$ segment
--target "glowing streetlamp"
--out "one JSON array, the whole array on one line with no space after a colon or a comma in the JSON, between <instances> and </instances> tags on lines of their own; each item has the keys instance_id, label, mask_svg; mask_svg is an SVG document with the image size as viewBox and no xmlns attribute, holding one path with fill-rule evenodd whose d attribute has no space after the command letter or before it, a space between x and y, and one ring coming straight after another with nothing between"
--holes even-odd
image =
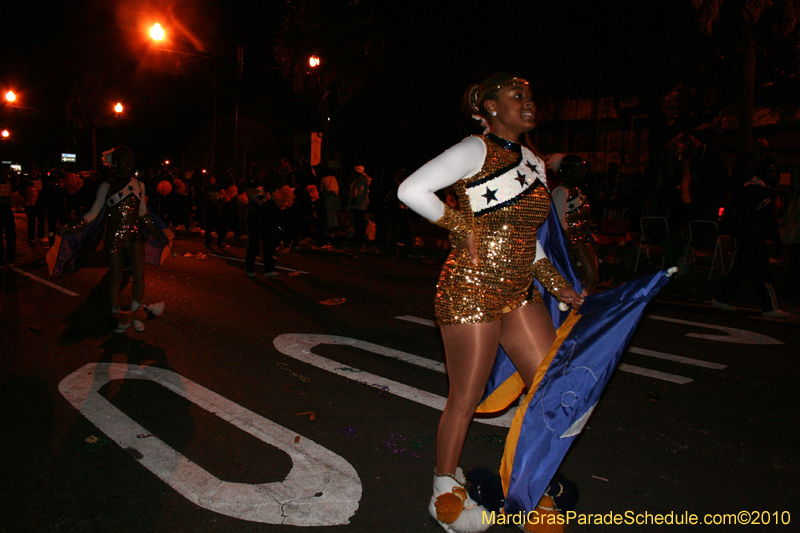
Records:
<instances>
[{"instance_id":1,"label":"glowing streetlamp","mask_svg":"<svg viewBox=\"0 0 800 533\"><path fill-rule=\"evenodd\" d=\"M155 41L162 41L165 36L165 31L159 23L155 23L150 31L150 37Z\"/></svg>"},{"instance_id":2,"label":"glowing streetlamp","mask_svg":"<svg viewBox=\"0 0 800 533\"><path fill-rule=\"evenodd\" d=\"M120 114L122 113L124 109L123 105L119 102L114 106L114 110L116 114Z\"/></svg>"},{"instance_id":3,"label":"glowing streetlamp","mask_svg":"<svg viewBox=\"0 0 800 533\"><path fill-rule=\"evenodd\" d=\"M320 59L317 55L313 55L309 57L309 66L313 68L314 68L320 65Z\"/></svg>"},{"instance_id":4,"label":"glowing streetlamp","mask_svg":"<svg viewBox=\"0 0 800 533\"><path fill-rule=\"evenodd\" d=\"M0 134L1 135L3 139L5 139L9 138L10 134L10 132L6 129L4 129Z\"/></svg>"},{"instance_id":5,"label":"glowing streetlamp","mask_svg":"<svg viewBox=\"0 0 800 533\"><path fill-rule=\"evenodd\" d=\"M13 102L16 100L16 96L14 92L10 90L5 94L5 99L9 102Z\"/></svg>"}]
</instances>

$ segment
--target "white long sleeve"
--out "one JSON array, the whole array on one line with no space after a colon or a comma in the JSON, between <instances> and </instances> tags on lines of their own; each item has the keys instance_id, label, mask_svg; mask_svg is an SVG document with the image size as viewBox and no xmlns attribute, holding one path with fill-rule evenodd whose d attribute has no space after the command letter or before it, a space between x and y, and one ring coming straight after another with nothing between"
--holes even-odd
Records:
<instances>
[{"instance_id":1,"label":"white long sleeve","mask_svg":"<svg viewBox=\"0 0 800 533\"><path fill-rule=\"evenodd\" d=\"M482 140L476 137L468 137L424 165L410 176L399 186L398 193L399 200L413 210L430 221L435 221L441 218L444 212L444 205L434 192L452 185L462 179L478 172L481 168L486 156L486 148Z\"/></svg>"},{"instance_id":2,"label":"white long sleeve","mask_svg":"<svg viewBox=\"0 0 800 533\"><path fill-rule=\"evenodd\" d=\"M102 182L98 188L95 200L89 211L82 217L89 223L96 219L96 218L105 204L109 188L108 182Z\"/></svg>"}]
</instances>

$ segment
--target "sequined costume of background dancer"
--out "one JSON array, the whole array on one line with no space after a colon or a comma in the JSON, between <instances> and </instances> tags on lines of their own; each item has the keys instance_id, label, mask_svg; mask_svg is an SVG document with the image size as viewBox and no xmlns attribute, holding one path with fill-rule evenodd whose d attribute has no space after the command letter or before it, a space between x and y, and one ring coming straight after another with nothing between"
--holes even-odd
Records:
<instances>
[{"instance_id":1,"label":"sequined costume of background dancer","mask_svg":"<svg viewBox=\"0 0 800 533\"><path fill-rule=\"evenodd\" d=\"M586 291L590 294L595 292L599 279L598 261L590 228L592 214L588 199L579 187L584 186L585 164L582 158L571 153L562 158L558 166L557 174L560 184L553 189L552 196L553 206L570 241L575 262L581 273Z\"/></svg>"},{"instance_id":2,"label":"sequined costume of background dancer","mask_svg":"<svg viewBox=\"0 0 800 533\"><path fill-rule=\"evenodd\" d=\"M114 173L113 177L99 186L95 200L91 208L84 216L69 224L59 231L63 234L75 233L93 221L105 210L107 219L103 241L107 255L110 274L109 285L109 293L112 313L118 320L118 331L124 330L128 322L120 320L120 287L126 259L132 276L132 298L131 311L135 314L141 305L144 294L144 228L146 227L150 233L164 239L163 235L156 227L148 212L145 200L145 186L134 174L134 159L132 151L125 147L119 147L103 154L104 163L110 166ZM133 324L138 331L144 330L143 317L136 319L132 313Z\"/></svg>"}]
</instances>

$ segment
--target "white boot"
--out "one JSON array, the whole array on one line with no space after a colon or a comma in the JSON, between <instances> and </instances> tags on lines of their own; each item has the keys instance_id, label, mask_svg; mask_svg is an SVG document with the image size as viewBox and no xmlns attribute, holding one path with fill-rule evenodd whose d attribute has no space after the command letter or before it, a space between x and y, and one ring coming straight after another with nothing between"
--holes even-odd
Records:
<instances>
[{"instance_id":1,"label":"white boot","mask_svg":"<svg viewBox=\"0 0 800 533\"><path fill-rule=\"evenodd\" d=\"M145 306L148 313L157 317L162 315L165 308L165 302L161 301L151 305Z\"/></svg>"},{"instance_id":2,"label":"white boot","mask_svg":"<svg viewBox=\"0 0 800 533\"><path fill-rule=\"evenodd\" d=\"M144 324L144 320L146 320L147 316L145 307L142 307L141 303L132 300L131 311L131 322L134 328L138 332L142 332L145 328Z\"/></svg>"},{"instance_id":3,"label":"white boot","mask_svg":"<svg viewBox=\"0 0 800 533\"><path fill-rule=\"evenodd\" d=\"M112 315L117 321L117 326L113 332L119 333L123 333L129 328L131 324L130 319L130 314L120 312L120 309L112 307Z\"/></svg>"},{"instance_id":4,"label":"white boot","mask_svg":"<svg viewBox=\"0 0 800 533\"><path fill-rule=\"evenodd\" d=\"M432 517L449 533L481 533L487 530L492 524L488 520L490 513L483 507L479 505L468 496L465 487L466 482L461 468L457 468L455 476L448 474L438 474L434 471L433 486L433 494L429 506L429 511Z\"/></svg>"}]
</instances>

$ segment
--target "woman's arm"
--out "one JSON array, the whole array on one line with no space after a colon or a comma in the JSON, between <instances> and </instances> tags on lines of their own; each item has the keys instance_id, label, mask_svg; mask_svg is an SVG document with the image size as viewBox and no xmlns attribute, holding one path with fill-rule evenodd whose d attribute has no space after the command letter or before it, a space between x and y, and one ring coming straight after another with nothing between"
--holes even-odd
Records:
<instances>
[{"instance_id":1,"label":"woman's arm","mask_svg":"<svg viewBox=\"0 0 800 533\"><path fill-rule=\"evenodd\" d=\"M460 180L479 171L485 158L486 150L483 141L475 137L470 137L445 152L419 169L402 183L397 191L400 201L435 224L450 231L450 244L456 248L467 246L473 265L478 262L472 228L461 212L445 205L434 192L454 184Z\"/></svg>"},{"instance_id":2,"label":"woman's arm","mask_svg":"<svg viewBox=\"0 0 800 533\"><path fill-rule=\"evenodd\" d=\"M140 201L139 208L139 216L148 232L160 241L165 244L169 241L167 238L156 226L147 209L145 185L141 180L137 180L137 183L140 189L140 193L139 197Z\"/></svg>"},{"instance_id":3,"label":"woman's arm","mask_svg":"<svg viewBox=\"0 0 800 533\"><path fill-rule=\"evenodd\" d=\"M102 182L98 188L96 197L90 209L83 217L88 223L94 221L105 204L109 188L109 182Z\"/></svg>"},{"instance_id":4,"label":"woman's arm","mask_svg":"<svg viewBox=\"0 0 800 533\"><path fill-rule=\"evenodd\" d=\"M486 149L482 140L476 137L469 137L444 152L424 165L410 176L399 186L398 195L400 201L419 214L433 222L440 220L445 212L445 205L435 193L480 170L486 155Z\"/></svg>"},{"instance_id":5,"label":"woman's arm","mask_svg":"<svg viewBox=\"0 0 800 533\"><path fill-rule=\"evenodd\" d=\"M551 198L552 204L561 223L562 228L566 229L566 213L569 194L566 188L562 186L559 186L552 190Z\"/></svg>"},{"instance_id":6,"label":"woman's arm","mask_svg":"<svg viewBox=\"0 0 800 533\"><path fill-rule=\"evenodd\" d=\"M137 183L140 189L140 194L138 195L140 200L139 209L139 216L143 217L148 214L147 206L146 201L146 194L144 182L137 180Z\"/></svg>"},{"instance_id":7,"label":"woman's arm","mask_svg":"<svg viewBox=\"0 0 800 533\"><path fill-rule=\"evenodd\" d=\"M91 222L97 218L105 203L109 188L108 182L102 182L98 188L93 204L88 212L78 219L62 227L58 228L57 232L61 235L76 233Z\"/></svg>"},{"instance_id":8,"label":"woman's arm","mask_svg":"<svg viewBox=\"0 0 800 533\"><path fill-rule=\"evenodd\" d=\"M549 259L546 254L538 239L536 245L536 254L533 266L533 274L535 279L541 283L544 288L561 302L568 304L577 309L583 304L586 291L579 295L571 284L564 279Z\"/></svg>"}]
</instances>

